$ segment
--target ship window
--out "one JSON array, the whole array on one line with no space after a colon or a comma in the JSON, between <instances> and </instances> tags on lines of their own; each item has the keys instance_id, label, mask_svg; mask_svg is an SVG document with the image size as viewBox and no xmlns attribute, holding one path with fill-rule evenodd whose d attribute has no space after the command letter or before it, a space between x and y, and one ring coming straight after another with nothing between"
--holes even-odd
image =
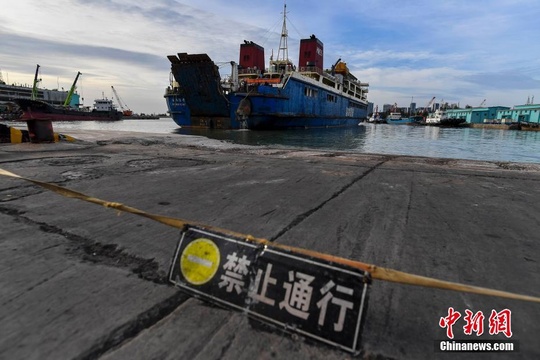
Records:
<instances>
[{"instance_id":1,"label":"ship window","mask_svg":"<svg viewBox=\"0 0 540 360\"><path fill-rule=\"evenodd\" d=\"M318 91L308 87L305 87L304 90L304 95L308 97L314 97L318 96Z\"/></svg>"}]
</instances>

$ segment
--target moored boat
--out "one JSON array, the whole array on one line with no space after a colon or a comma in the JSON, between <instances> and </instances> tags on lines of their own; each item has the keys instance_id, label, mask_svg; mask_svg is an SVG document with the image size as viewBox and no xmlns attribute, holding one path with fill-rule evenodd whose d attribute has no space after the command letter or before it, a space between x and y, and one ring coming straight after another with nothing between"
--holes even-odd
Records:
<instances>
[{"instance_id":1,"label":"moored boat","mask_svg":"<svg viewBox=\"0 0 540 360\"><path fill-rule=\"evenodd\" d=\"M122 112L117 111L112 101L106 98L94 100L94 109L75 107L70 106L71 101L76 85L78 79L81 74L79 71L72 85L62 106L56 105L40 100L36 99L39 65L37 65L34 81L33 89L31 98L16 98L12 100L19 106L22 113L21 117L17 120L25 121L30 120L69 121L95 120L104 121L120 120L122 117Z\"/></svg>"},{"instance_id":2,"label":"moored boat","mask_svg":"<svg viewBox=\"0 0 540 360\"><path fill-rule=\"evenodd\" d=\"M382 123L386 121L382 119L379 114L373 114L367 121L367 122L372 123Z\"/></svg>"},{"instance_id":3,"label":"moored boat","mask_svg":"<svg viewBox=\"0 0 540 360\"><path fill-rule=\"evenodd\" d=\"M438 109L433 112L428 114L426 118L426 124L431 125L440 125L441 121L446 119L447 117L446 112L440 109Z\"/></svg>"},{"instance_id":4,"label":"moored boat","mask_svg":"<svg viewBox=\"0 0 540 360\"><path fill-rule=\"evenodd\" d=\"M166 90L164 97L165 97L168 109L168 113L176 124L181 127L190 127L192 123L191 122L191 115L188 107L184 98L182 94L178 83L171 72L170 75L170 86Z\"/></svg>"},{"instance_id":5,"label":"moored boat","mask_svg":"<svg viewBox=\"0 0 540 360\"><path fill-rule=\"evenodd\" d=\"M56 106L40 100L24 99L14 99L14 101L19 106L22 111L22 116L17 120L43 120L66 121L82 121L86 120L103 121L110 121L122 119L122 113L116 110L111 100L107 99L96 99L92 110L82 109L76 109L60 106Z\"/></svg>"},{"instance_id":6,"label":"moored boat","mask_svg":"<svg viewBox=\"0 0 540 360\"><path fill-rule=\"evenodd\" d=\"M378 111L378 106L376 106L375 110L369 118L368 120L367 118L367 122L372 123L383 123L387 122L383 119L381 117Z\"/></svg>"},{"instance_id":7,"label":"moored boat","mask_svg":"<svg viewBox=\"0 0 540 360\"><path fill-rule=\"evenodd\" d=\"M174 121L181 126L219 128L276 129L355 126L367 118L367 102L368 84L360 82L340 59L328 70L323 70L323 43L313 35L309 39L301 39L298 69L288 58L285 7L280 45L276 61L271 56L269 67L264 70L264 48L250 41L240 45L240 63L231 62L231 74L229 78L222 80L217 66L207 54L191 54L183 53L168 56L173 77L165 95L169 111Z\"/></svg>"},{"instance_id":8,"label":"moored boat","mask_svg":"<svg viewBox=\"0 0 540 360\"><path fill-rule=\"evenodd\" d=\"M442 109L438 109L431 113L426 117L425 123L428 125L451 126L457 126L465 122L467 120L463 118L453 118L449 117L446 111Z\"/></svg>"},{"instance_id":9,"label":"moored boat","mask_svg":"<svg viewBox=\"0 0 540 360\"><path fill-rule=\"evenodd\" d=\"M57 105L63 104L68 94L68 91L53 89L37 88L35 83L33 87L25 84L17 84L15 83L9 84L4 81L0 70L0 119L5 120L18 120L22 114L18 106L14 103L14 99L23 98L31 99L29 98L41 99L49 103ZM79 100L78 94L73 94L74 102ZM37 65L37 69L39 69L39 65Z\"/></svg>"},{"instance_id":10,"label":"moored boat","mask_svg":"<svg viewBox=\"0 0 540 360\"><path fill-rule=\"evenodd\" d=\"M447 116L445 119L441 119L440 124L442 126L450 127L455 126L459 126L465 124L466 120L465 118L452 118Z\"/></svg>"},{"instance_id":11,"label":"moored boat","mask_svg":"<svg viewBox=\"0 0 540 360\"><path fill-rule=\"evenodd\" d=\"M397 125L399 124L404 125L412 123L416 121L412 118L403 118L401 113L397 112L392 112L387 116L386 121L387 124L393 124Z\"/></svg>"}]
</instances>

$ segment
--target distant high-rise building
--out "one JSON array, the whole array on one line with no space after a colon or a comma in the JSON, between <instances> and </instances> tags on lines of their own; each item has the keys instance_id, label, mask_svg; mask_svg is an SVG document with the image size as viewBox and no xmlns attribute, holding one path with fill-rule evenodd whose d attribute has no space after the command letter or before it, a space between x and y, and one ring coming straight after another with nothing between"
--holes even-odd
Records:
<instances>
[{"instance_id":1,"label":"distant high-rise building","mask_svg":"<svg viewBox=\"0 0 540 360\"><path fill-rule=\"evenodd\" d=\"M411 102L410 104L409 113L411 114L415 114L416 112L416 104L415 102Z\"/></svg>"},{"instance_id":2,"label":"distant high-rise building","mask_svg":"<svg viewBox=\"0 0 540 360\"><path fill-rule=\"evenodd\" d=\"M384 104L383 107L383 112L387 112L391 110L393 106L393 104Z\"/></svg>"},{"instance_id":3,"label":"distant high-rise building","mask_svg":"<svg viewBox=\"0 0 540 360\"><path fill-rule=\"evenodd\" d=\"M370 102L368 102L367 113L368 114L372 114L374 110L374 103Z\"/></svg>"}]
</instances>

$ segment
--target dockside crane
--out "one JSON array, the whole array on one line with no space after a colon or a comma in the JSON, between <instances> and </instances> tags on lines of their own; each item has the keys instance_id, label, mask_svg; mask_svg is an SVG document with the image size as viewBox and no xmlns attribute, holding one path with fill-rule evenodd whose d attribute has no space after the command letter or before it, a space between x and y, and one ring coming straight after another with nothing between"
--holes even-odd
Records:
<instances>
[{"instance_id":1,"label":"dockside crane","mask_svg":"<svg viewBox=\"0 0 540 360\"><path fill-rule=\"evenodd\" d=\"M486 101L486 99L485 99L480 103L479 107L483 107L485 105Z\"/></svg>"},{"instance_id":2,"label":"dockside crane","mask_svg":"<svg viewBox=\"0 0 540 360\"><path fill-rule=\"evenodd\" d=\"M422 115L425 117L430 112L429 109L435 101L436 97L435 96L431 98L431 99L424 108L423 112L422 110Z\"/></svg>"},{"instance_id":3,"label":"dockside crane","mask_svg":"<svg viewBox=\"0 0 540 360\"><path fill-rule=\"evenodd\" d=\"M426 109L429 109L432 105L434 102L436 98L435 95L428 103L426 106Z\"/></svg>"},{"instance_id":4,"label":"dockside crane","mask_svg":"<svg viewBox=\"0 0 540 360\"><path fill-rule=\"evenodd\" d=\"M129 108L120 98L113 85L111 88L116 99L119 105L122 110L124 116L131 116L133 113L133 111L129 109Z\"/></svg>"}]
</instances>

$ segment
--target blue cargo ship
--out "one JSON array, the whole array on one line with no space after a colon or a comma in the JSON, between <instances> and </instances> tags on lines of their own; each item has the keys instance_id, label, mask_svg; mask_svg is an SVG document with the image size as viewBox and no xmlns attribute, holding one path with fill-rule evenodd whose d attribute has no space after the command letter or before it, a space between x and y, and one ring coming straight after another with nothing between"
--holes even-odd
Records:
<instances>
[{"instance_id":1,"label":"blue cargo ship","mask_svg":"<svg viewBox=\"0 0 540 360\"><path fill-rule=\"evenodd\" d=\"M345 63L339 60L328 70L323 70L323 43L314 35L300 41L299 67L295 66L288 58L286 19L285 7L279 51L275 61L271 55L269 67L264 69L264 49L254 42L246 41L240 45L240 63L231 62L231 75L225 79L221 78L218 67L207 54L192 54L182 53L168 56L171 66L171 84L167 89L165 96L169 111L174 121L181 127L193 127L253 130L356 126L367 118L367 101L368 84L360 82L355 76L350 73Z\"/></svg>"}]
</instances>

